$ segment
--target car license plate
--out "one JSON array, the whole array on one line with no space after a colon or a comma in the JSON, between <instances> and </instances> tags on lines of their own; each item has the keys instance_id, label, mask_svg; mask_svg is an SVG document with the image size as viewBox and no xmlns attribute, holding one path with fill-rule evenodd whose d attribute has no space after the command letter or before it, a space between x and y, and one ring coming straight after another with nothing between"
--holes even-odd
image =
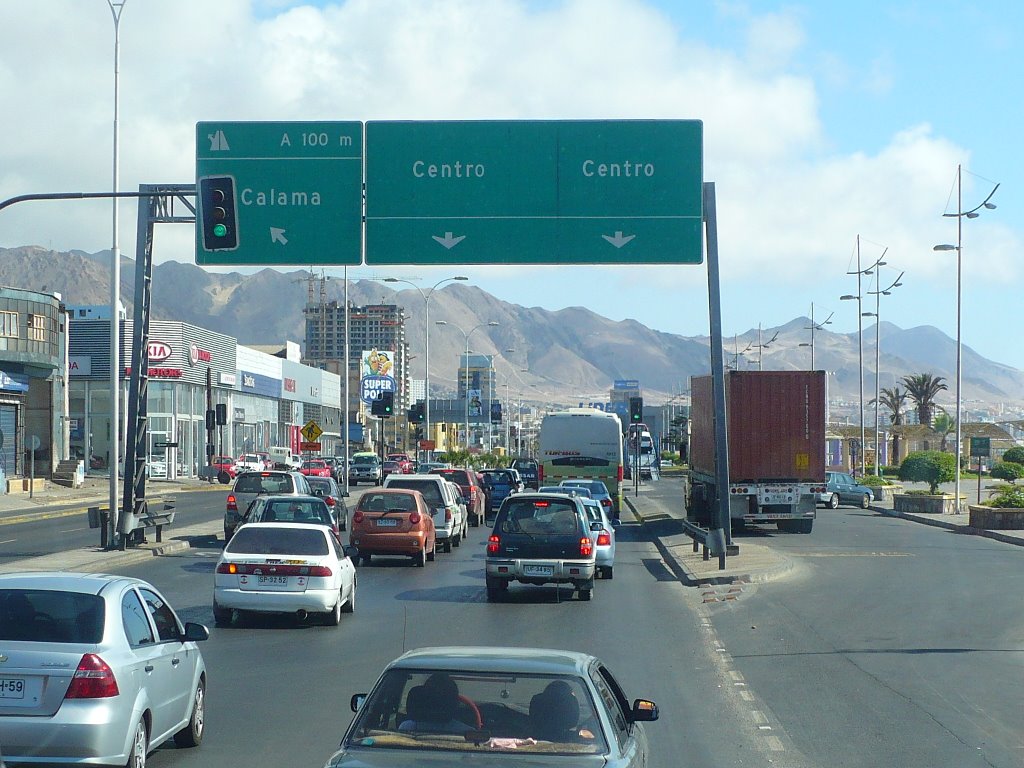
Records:
<instances>
[{"instance_id":1,"label":"car license plate","mask_svg":"<svg viewBox=\"0 0 1024 768\"><path fill-rule=\"evenodd\" d=\"M285 576L263 575L259 575L257 578L257 584L262 587L265 586L288 586L289 582L289 577Z\"/></svg>"},{"instance_id":2,"label":"car license plate","mask_svg":"<svg viewBox=\"0 0 1024 768\"><path fill-rule=\"evenodd\" d=\"M533 576L549 576L553 575L553 566L547 565L527 565L529 564L523 566L524 575Z\"/></svg>"},{"instance_id":3,"label":"car license plate","mask_svg":"<svg viewBox=\"0 0 1024 768\"><path fill-rule=\"evenodd\" d=\"M397 527L398 523L398 520L394 518L381 518L376 521L376 525L379 527Z\"/></svg>"},{"instance_id":4,"label":"car license plate","mask_svg":"<svg viewBox=\"0 0 1024 768\"><path fill-rule=\"evenodd\" d=\"M3 677L0 680L0 699L23 699L25 695L25 678Z\"/></svg>"}]
</instances>

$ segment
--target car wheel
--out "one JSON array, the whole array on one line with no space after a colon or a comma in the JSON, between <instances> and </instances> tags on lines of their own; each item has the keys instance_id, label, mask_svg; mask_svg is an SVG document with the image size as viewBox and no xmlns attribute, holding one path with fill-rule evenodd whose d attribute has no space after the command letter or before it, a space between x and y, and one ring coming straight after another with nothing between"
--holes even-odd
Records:
<instances>
[{"instance_id":1,"label":"car wheel","mask_svg":"<svg viewBox=\"0 0 1024 768\"><path fill-rule=\"evenodd\" d=\"M486 578L486 584L487 598L488 602L497 602L502 600L508 588L508 581L502 579Z\"/></svg>"},{"instance_id":2,"label":"car wheel","mask_svg":"<svg viewBox=\"0 0 1024 768\"><path fill-rule=\"evenodd\" d=\"M834 509L838 508L840 502L839 495L834 493L830 496L828 504L830 508Z\"/></svg>"},{"instance_id":3,"label":"car wheel","mask_svg":"<svg viewBox=\"0 0 1024 768\"><path fill-rule=\"evenodd\" d=\"M861 509L867 509L870 504L870 498L868 494L864 494L861 501Z\"/></svg>"},{"instance_id":4,"label":"car wheel","mask_svg":"<svg viewBox=\"0 0 1024 768\"><path fill-rule=\"evenodd\" d=\"M367 566L371 565L372 561L372 556L369 554L360 554L359 557L363 566Z\"/></svg>"},{"instance_id":5,"label":"car wheel","mask_svg":"<svg viewBox=\"0 0 1024 768\"><path fill-rule=\"evenodd\" d=\"M443 552L448 553L452 552L452 540L453 539L449 538L444 541L443 546Z\"/></svg>"},{"instance_id":6,"label":"car wheel","mask_svg":"<svg viewBox=\"0 0 1024 768\"><path fill-rule=\"evenodd\" d=\"M129 768L145 768L148 749L148 734L145 719L141 717L137 724L133 738L126 767Z\"/></svg>"},{"instance_id":7,"label":"car wheel","mask_svg":"<svg viewBox=\"0 0 1024 768\"><path fill-rule=\"evenodd\" d=\"M426 555L426 559L431 562L435 561L436 556L437 544L435 539L432 545L431 549Z\"/></svg>"},{"instance_id":8,"label":"car wheel","mask_svg":"<svg viewBox=\"0 0 1024 768\"><path fill-rule=\"evenodd\" d=\"M461 529L460 532L454 535L451 540L453 546L458 547L461 545L462 535Z\"/></svg>"},{"instance_id":9,"label":"car wheel","mask_svg":"<svg viewBox=\"0 0 1024 768\"><path fill-rule=\"evenodd\" d=\"M227 626L231 623L233 616L233 611L230 609L222 608L215 604L213 605L213 612L214 622L216 626Z\"/></svg>"},{"instance_id":10,"label":"car wheel","mask_svg":"<svg viewBox=\"0 0 1024 768\"><path fill-rule=\"evenodd\" d=\"M419 552L415 555L413 559L415 566L420 567L425 567L427 559L425 545L423 545Z\"/></svg>"},{"instance_id":11,"label":"car wheel","mask_svg":"<svg viewBox=\"0 0 1024 768\"><path fill-rule=\"evenodd\" d=\"M350 595L348 599L341 608L341 612L351 614L355 612L357 585L357 579L353 578L353 582Z\"/></svg>"},{"instance_id":12,"label":"car wheel","mask_svg":"<svg viewBox=\"0 0 1024 768\"><path fill-rule=\"evenodd\" d=\"M592 588L578 588L578 594L579 600L584 601L590 601L592 597Z\"/></svg>"},{"instance_id":13,"label":"car wheel","mask_svg":"<svg viewBox=\"0 0 1024 768\"><path fill-rule=\"evenodd\" d=\"M233 530L225 526L224 529L224 536L225 544L229 542L233 534Z\"/></svg>"},{"instance_id":14,"label":"car wheel","mask_svg":"<svg viewBox=\"0 0 1024 768\"><path fill-rule=\"evenodd\" d=\"M341 621L342 605L342 597L339 591L338 600L333 609L325 614L323 619L326 626L332 626L336 627L340 625Z\"/></svg>"},{"instance_id":15,"label":"car wheel","mask_svg":"<svg viewBox=\"0 0 1024 768\"><path fill-rule=\"evenodd\" d=\"M606 580L611 580L613 577L613 566L606 566L601 569L602 578Z\"/></svg>"},{"instance_id":16,"label":"car wheel","mask_svg":"<svg viewBox=\"0 0 1024 768\"><path fill-rule=\"evenodd\" d=\"M174 743L180 747L195 747L201 744L204 732L205 702L205 684L201 678L197 685L194 696L192 714L188 724L174 735Z\"/></svg>"},{"instance_id":17,"label":"car wheel","mask_svg":"<svg viewBox=\"0 0 1024 768\"><path fill-rule=\"evenodd\" d=\"M813 520L804 520L796 522L796 532L799 534L811 534L813 527Z\"/></svg>"}]
</instances>

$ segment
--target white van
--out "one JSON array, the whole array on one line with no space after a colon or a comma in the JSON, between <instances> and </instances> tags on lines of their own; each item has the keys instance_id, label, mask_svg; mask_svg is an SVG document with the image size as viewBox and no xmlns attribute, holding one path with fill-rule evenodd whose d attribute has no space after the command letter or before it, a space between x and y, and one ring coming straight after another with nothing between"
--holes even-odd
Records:
<instances>
[{"instance_id":1,"label":"white van","mask_svg":"<svg viewBox=\"0 0 1024 768\"><path fill-rule=\"evenodd\" d=\"M384 489L395 488L420 491L432 512L437 542L442 545L444 552L450 552L453 545L458 547L468 533L468 517L465 506L461 502L461 493L458 486L438 474L389 474L383 484Z\"/></svg>"},{"instance_id":2,"label":"white van","mask_svg":"<svg viewBox=\"0 0 1024 768\"><path fill-rule=\"evenodd\" d=\"M272 447L268 450L274 469L297 470L301 467L302 461L300 457L292 453L289 447Z\"/></svg>"}]
</instances>

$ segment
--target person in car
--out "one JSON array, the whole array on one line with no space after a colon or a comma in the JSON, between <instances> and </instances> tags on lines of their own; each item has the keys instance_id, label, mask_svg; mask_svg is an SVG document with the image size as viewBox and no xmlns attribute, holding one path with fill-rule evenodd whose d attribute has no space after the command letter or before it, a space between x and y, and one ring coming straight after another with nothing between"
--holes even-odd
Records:
<instances>
[{"instance_id":1,"label":"person in car","mask_svg":"<svg viewBox=\"0 0 1024 768\"><path fill-rule=\"evenodd\" d=\"M535 695L531 700L529 708L529 716L533 736L538 740L567 743L574 743L593 739L595 735L589 730L578 726L580 711L579 703L568 683L563 680L555 680L546 687L543 692Z\"/></svg>"},{"instance_id":2,"label":"person in car","mask_svg":"<svg viewBox=\"0 0 1024 768\"><path fill-rule=\"evenodd\" d=\"M408 718L400 724L398 730L405 732L409 731L458 734L473 730L470 726L454 717L459 703L457 684L445 673L435 673L430 676L423 685L411 688L407 696L406 707Z\"/></svg>"}]
</instances>

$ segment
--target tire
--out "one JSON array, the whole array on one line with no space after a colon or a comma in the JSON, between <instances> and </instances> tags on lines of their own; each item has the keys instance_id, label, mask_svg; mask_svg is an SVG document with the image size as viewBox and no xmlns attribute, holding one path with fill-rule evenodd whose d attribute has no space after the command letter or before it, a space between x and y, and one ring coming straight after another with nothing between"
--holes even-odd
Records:
<instances>
[{"instance_id":1,"label":"tire","mask_svg":"<svg viewBox=\"0 0 1024 768\"><path fill-rule=\"evenodd\" d=\"M215 626L221 627L230 625L233 617L233 613L232 609L221 608L214 603L213 610L213 614Z\"/></svg>"},{"instance_id":2,"label":"tire","mask_svg":"<svg viewBox=\"0 0 1024 768\"><path fill-rule=\"evenodd\" d=\"M448 553L452 552L452 540L453 539L449 538L444 540L443 547L443 552Z\"/></svg>"},{"instance_id":3,"label":"tire","mask_svg":"<svg viewBox=\"0 0 1024 768\"><path fill-rule=\"evenodd\" d=\"M432 548L428 553L427 551L426 557L427 561L431 562L435 561L436 557L437 543L435 538Z\"/></svg>"},{"instance_id":4,"label":"tire","mask_svg":"<svg viewBox=\"0 0 1024 768\"><path fill-rule=\"evenodd\" d=\"M418 554L413 557L413 562L416 567L425 567L427 560L425 544L418 553Z\"/></svg>"},{"instance_id":5,"label":"tire","mask_svg":"<svg viewBox=\"0 0 1024 768\"><path fill-rule=\"evenodd\" d=\"M148 732L145 719L141 717L137 724L133 737L128 759L126 764L126 768L145 768L148 749Z\"/></svg>"},{"instance_id":6,"label":"tire","mask_svg":"<svg viewBox=\"0 0 1024 768\"><path fill-rule=\"evenodd\" d=\"M828 506L832 509L837 509L840 503L839 494L833 493L829 499Z\"/></svg>"},{"instance_id":7,"label":"tire","mask_svg":"<svg viewBox=\"0 0 1024 768\"><path fill-rule=\"evenodd\" d=\"M349 599L341 607L341 612L344 613L351 614L355 612L357 587L357 580L354 579L351 593Z\"/></svg>"},{"instance_id":8,"label":"tire","mask_svg":"<svg viewBox=\"0 0 1024 768\"><path fill-rule=\"evenodd\" d=\"M229 529L226 525L224 528L224 535L225 545L229 542L233 534L233 529Z\"/></svg>"},{"instance_id":9,"label":"tire","mask_svg":"<svg viewBox=\"0 0 1024 768\"><path fill-rule=\"evenodd\" d=\"M491 578L486 579L487 602L497 602L501 601L507 592L508 586L508 581L501 579Z\"/></svg>"},{"instance_id":10,"label":"tire","mask_svg":"<svg viewBox=\"0 0 1024 768\"><path fill-rule=\"evenodd\" d=\"M363 566L367 566L371 565L372 561L372 556L369 554L360 554L359 558Z\"/></svg>"},{"instance_id":11,"label":"tire","mask_svg":"<svg viewBox=\"0 0 1024 768\"><path fill-rule=\"evenodd\" d=\"M342 599L341 594L339 591L338 600L333 609L323 615L323 625L336 627L340 625L341 621L342 605Z\"/></svg>"},{"instance_id":12,"label":"tire","mask_svg":"<svg viewBox=\"0 0 1024 768\"><path fill-rule=\"evenodd\" d=\"M860 508L864 509L868 509L870 505L870 500L868 494L864 494L861 500Z\"/></svg>"},{"instance_id":13,"label":"tire","mask_svg":"<svg viewBox=\"0 0 1024 768\"><path fill-rule=\"evenodd\" d=\"M579 588L577 592L580 601L590 601L592 598L592 588Z\"/></svg>"},{"instance_id":14,"label":"tire","mask_svg":"<svg viewBox=\"0 0 1024 768\"><path fill-rule=\"evenodd\" d=\"M462 539L462 535L461 531L452 538L452 545L456 547L460 547Z\"/></svg>"},{"instance_id":15,"label":"tire","mask_svg":"<svg viewBox=\"0 0 1024 768\"><path fill-rule=\"evenodd\" d=\"M799 534L809 534L812 532L814 520L802 520L796 522L796 532Z\"/></svg>"},{"instance_id":16,"label":"tire","mask_svg":"<svg viewBox=\"0 0 1024 768\"><path fill-rule=\"evenodd\" d=\"M613 577L613 566L606 566L602 568L602 578L606 580L611 580Z\"/></svg>"},{"instance_id":17,"label":"tire","mask_svg":"<svg viewBox=\"0 0 1024 768\"><path fill-rule=\"evenodd\" d=\"M173 736L175 744L180 747L196 747L200 745L204 736L205 714L205 683L201 678L194 692L192 714L188 724Z\"/></svg>"}]
</instances>

